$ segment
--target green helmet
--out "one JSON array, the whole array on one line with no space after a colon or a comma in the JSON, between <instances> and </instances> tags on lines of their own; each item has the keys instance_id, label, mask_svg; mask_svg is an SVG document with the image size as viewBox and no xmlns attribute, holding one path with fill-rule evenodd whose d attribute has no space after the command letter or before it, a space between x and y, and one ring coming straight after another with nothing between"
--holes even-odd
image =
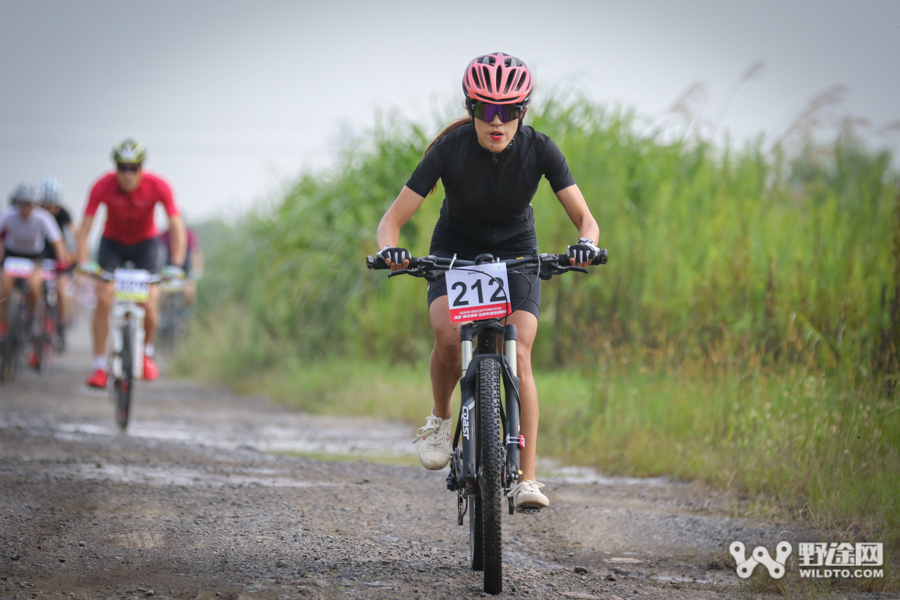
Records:
<instances>
[{"instance_id":1,"label":"green helmet","mask_svg":"<svg viewBox=\"0 0 900 600\"><path fill-rule=\"evenodd\" d=\"M146 148L139 142L130 138L123 141L112 150L112 160L118 164L139 164L144 162L146 158Z\"/></svg>"}]
</instances>

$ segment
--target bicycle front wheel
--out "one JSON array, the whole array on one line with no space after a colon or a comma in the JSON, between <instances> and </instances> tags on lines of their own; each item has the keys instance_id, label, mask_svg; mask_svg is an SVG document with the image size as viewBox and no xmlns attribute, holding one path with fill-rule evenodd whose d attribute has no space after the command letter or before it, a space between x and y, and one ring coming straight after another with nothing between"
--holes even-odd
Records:
<instances>
[{"instance_id":1,"label":"bicycle front wheel","mask_svg":"<svg viewBox=\"0 0 900 600\"><path fill-rule=\"evenodd\" d=\"M476 508L482 521L482 548L484 567L484 592L496 595L502 592L502 535L501 518L503 510L502 495L502 477L504 463L500 417L501 397L501 376L500 365L496 359L484 359L479 364L479 375L478 390L481 457L481 467L478 480L480 493Z\"/></svg>"},{"instance_id":2,"label":"bicycle front wheel","mask_svg":"<svg viewBox=\"0 0 900 600\"><path fill-rule=\"evenodd\" d=\"M13 290L8 297L8 313L9 317L7 333L2 349L2 364L0 364L0 380L5 382L14 380L18 359L18 348L22 335L21 331L25 324L21 322L21 312L19 295Z\"/></svg>"},{"instance_id":3,"label":"bicycle front wheel","mask_svg":"<svg viewBox=\"0 0 900 600\"><path fill-rule=\"evenodd\" d=\"M116 421L121 430L125 431L128 425L134 378L134 363L132 343L132 333L130 324L126 324L122 329L122 350L121 354L122 366L122 376L114 381L114 387L116 410Z\"/></svg>"}]
</instances>

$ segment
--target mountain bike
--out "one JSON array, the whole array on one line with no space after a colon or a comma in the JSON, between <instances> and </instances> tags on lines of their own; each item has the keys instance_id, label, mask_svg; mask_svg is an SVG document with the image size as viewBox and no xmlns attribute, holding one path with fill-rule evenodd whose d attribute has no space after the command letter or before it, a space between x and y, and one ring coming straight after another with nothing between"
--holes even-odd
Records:
<instances>
[{"instance_id":1,"label":"mountain bike","mask_svg":"<svg viewBox=\"0 0 900 600\"><path fill-rule=\"evenodd\" d=\"M43 282L42 287L42 301L36 317L37 328L33 333L33 342L36 359L35 368L43 374L47 374L52 370L54 354L60 348L59 335L59 319L57 277L57 264L55 260L45 259L40 262L41 273Z\"/></svg>"},{"instance_id":2,"label":"mountain bike","mask_svg":"<svg viewBox=\"0 0 900 600\"><path fill-rule=\"evenodd\" d=\"M15 280L8 301L8 326L7 335L0 353L0 381L12 381L22 361L22 356L29 343L33 343L36 361L33 366L43 374L48 373L52 366L52 355L55 341L57 317L55 284L56 278L56 262L51 260L42 261L8 256L3 263L4 272ZM41 299L35 315L27 307L28 280L39 267L43 278Z\"/></svg>"},{"instance_id":3,"label":"mountain bike","mask_svg":"<svg viewBox=\"0 0 900 600\"><path fill-rule=\"evenodd\" d=\"M588 273L587 269L571 266L565 254L535 254L531 256L501 261L486 253L471 261L430 256L410 259L409 268L390 272L389 277L405 274L435 282L442 274L446 279L452 320L464 323L460 328L462 362L461 403L454 438L447 484L448 490L457 492L457 522L462 525L468 512L471 566L474 571L484 571L484 591L491 594L502 592L502 534L501 521L503 498L507 498L509 514L515 514L514 500L508 495L520 477L520 452L526 442L520 432L519 384L516 353L517 335L515 326L503 323L506 316L516 309L509 304L506 273L534 273L544 280L569 271ZM367 256L368 269L389 269L382 259ZM605 264L609 256L604 248L592 264ZM522 512L536 512L540 509L526 509Z\"/></svg>"},{"instance_id":4,"label":"mountain bike","mask_svg":"<svg viewBox=\"0 0 900 600\"><path fill-rule=\"evenodd\" d=\"M134 383L143 376L144 320L146 312L140 304L148 301L150 293L150 285L161 281L161 277L141 269L119 268L112 272L101 270L90 274L104 281L114 282L115 286L112 306L110 312L110 335L108 343L108 362L110 379L112 383L109 389L115 409L116 423L122 431L126 430L129 419L133 393Z\"/></svg>"}]
</instances>

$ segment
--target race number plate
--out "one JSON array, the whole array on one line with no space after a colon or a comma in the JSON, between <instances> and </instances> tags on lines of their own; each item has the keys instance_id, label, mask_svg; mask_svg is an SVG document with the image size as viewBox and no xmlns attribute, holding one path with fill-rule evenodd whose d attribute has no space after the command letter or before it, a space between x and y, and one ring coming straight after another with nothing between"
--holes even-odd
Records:
<instances>
[{"instance_id":1,"label":"race number plate","mask_svg":"<svg viewBox=\"0 0 900 600\"><path fill-rule=\"evenodd\" d=\"M4 273L9 276L15 278L28 278L34 273L35 265L32 260L18 257L7 257L4 261Z\"/></svg>"},{"instance_id":2,"label":"race number plate","mask_svg":"<svg viewBox=\"0 0 900 600\"><path fill-rule=\"evenodd\" d=\"M460 322L498 318L502 318L510 313L509 290L506 263L488 263L479 265L463 267L447 271L445 275L446 279L450 312L452 322Z\"/></svg>"},{"instance_id":3,"label":"race number plate","mask_svg":"<svg viewBox=\"0 0 900 600\"><path fill-rule=\"evenodd\" d=\"M147 270L133 269L117 269L115 272L115 299L138 302L143 302L147 301L149 297L150 274Z\"/></svg>"}]
</instances>

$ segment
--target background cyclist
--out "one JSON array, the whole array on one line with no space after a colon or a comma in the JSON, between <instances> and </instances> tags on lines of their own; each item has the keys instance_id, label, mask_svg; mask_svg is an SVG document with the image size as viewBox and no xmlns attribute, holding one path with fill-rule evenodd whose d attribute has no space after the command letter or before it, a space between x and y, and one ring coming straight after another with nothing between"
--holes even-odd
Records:
<instances>
[{"instance_id":1,"label":"background cyclist","mask_svg":"<svg viewBox=\"0 0 900 600\"><path fill-rule=\"evenodd\" d=\"M198 236L193 228L186 226L186 239L187 249L184 263L180 265L184 271L185 277L182 289L185 302L189 306L194 304L196 297L196 283L204 269L204 261ZM172 263L172 236L170 230L166 230L159 237L160 243L163 249L164 259L167 263Z\"/></svg>"},{"instance_id":2,"label":"background cyclist","mask_svg":"<svg viewBox=\"0 0 900 600\"><path fill-rule=\"evenodd\" d=\"M22 183L14 190L10 197L13 206L0 214L0 238L4 238L0 252L0 262L9 257L17 257L35 260L42 258L47 241L52 245L61 263L65 263L69 260L58 225L50 213L37 206L40 199L40 188L33 183ZM8 298L14 283L13 279L0 269L0 338L5 338L8 330ZM28 281L27 305L32 315L35 313L41 294L42 284L41 268L36 268ZM37 356L32 349L28 364L34 367L37 363Z\"/></svg>"},{"instance_id":3,"label":"background cyclist","mask_svg":"<svg viewBox=\"0 0 900 600\"><path fill-rule=\"evenodd\" d=\"M176 264L184 262L185 244L185 229L169 184L158 175L142 171L146 153L144 146L131 139L126 139L113 149L112 157L117 169L104 175L92 186L78 234L79 261L86 271L96 270L96 265L88 262L88 238L96 212L101 203L106 205L107 217L96 260L103 270L112 271L124 265L126 261L133 261L135 268L159 273L157 229L153 215L157 204L162 204L168 216L173 239L172 261ZM108 318L113 299L114 283L98 280L96 284L97 302L93 318L93 370L86 382L91 387L105 388L108 376L105 352L108 329ZM144 380L155 380L158 376L153 344L158 318L159 285L150 286L150 299L142 305L146 312L145 321ZM183 270L168 264L164 269L165 276L183 276Z\"/></svg>"},{"instance_id":4,"label":"background cyclist","mask_svg":"<svg viewBox=\"0 0 900 600\"><path fill-rule=\"evenodd\" d=\"M64 243L69 253L74 255L76 248L72 217L62 203L62 186L58 179L47 177L38 182L41 195L40 206L53 216L62 234ZM64 331L69 319L69 301L72 290L72 281L71 270L59 270L57 280L57 304L59 316L57 327L60 340L64 340ZM52 244L46 244L43 257L54 260L58 260L55 248Z\"/></svg>"},{"instance_id":5,"label":"background cyclist","mask_svg":"<svg viewBox=\"0 0 900 600\"><path fill-rule=\"evenodd\" d=\"M600 231L559 149L550 138L522 124L533 90L532 75L524 62L501 52L477 57L466 68L462 84L468 116L451 123L438 136L378 226L379 255L395 270L408 265L409 251L398 247L399 231L441 179L446 193L431 243L430 254L472 260L481 252L507 259L529 254L538 247L531 204L541 177L545 176L578 231L578 243L569 247L570 263L587 266L599 251L594 243ZM429 316L435 336L430 368L434 401L432 414L418 431L420 461L427 469L441 469L450 461L451 397L460 375L459 325L451 323L445 282L441 280L428 285ZM508 322L517 326L521 408L521 431L527 441L521 455L523 473L519 484L510 493L517 508L550 506L534 476L539 411L538 396L532 373L530 356L540 313L540 283L539 277L509 274L511 304L514 311Z\"/></svg>"}]
</instances>

